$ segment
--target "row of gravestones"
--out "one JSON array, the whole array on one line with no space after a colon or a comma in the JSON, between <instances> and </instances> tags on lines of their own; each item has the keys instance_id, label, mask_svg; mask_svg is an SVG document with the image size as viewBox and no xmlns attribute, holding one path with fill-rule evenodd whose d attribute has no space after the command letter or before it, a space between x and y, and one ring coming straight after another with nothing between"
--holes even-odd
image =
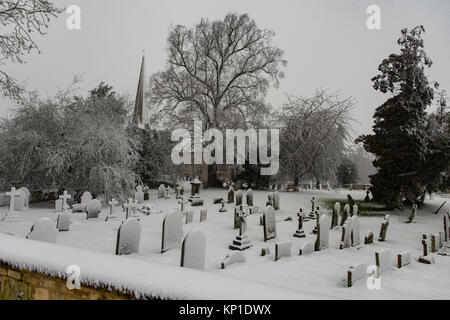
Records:
<instances>
[{"instance_id":1,"label":"row of gravestones","mask_svg":"<svg viewBox=\"0 0 450 320\"><path fill-rule=\"evenodd\" d=\"M450 240L450 214L445 212L443 219L443 232L440 232L432 234L423 234L422 238L423 254L418 261L422 263L429 264L433 264L435 261L434 256L429 253L437 253L441 255L450 255L448 251L449 247L446 243Z\"/></svg>"},{"instance_id":2,"label":"row of gravestones","mask_svg":"<svg viewBox=\"0 0 450 320\"><path fill-rule=\"evenodd\" d=\"M344 282L347 287L352 287L356 281L366 278L367 276L371 277L370 285L375 287L379 282L379 278L383 272L390 270L394 265L399 269L411 263L411 252L407 251L397 254L397 261L393 262L391 249L384 249L375 252L375 267L369 267L368 269L366 263L360 263L352 265L348 268L347 272L347 276Z\"/></svg>"}]
</instances>

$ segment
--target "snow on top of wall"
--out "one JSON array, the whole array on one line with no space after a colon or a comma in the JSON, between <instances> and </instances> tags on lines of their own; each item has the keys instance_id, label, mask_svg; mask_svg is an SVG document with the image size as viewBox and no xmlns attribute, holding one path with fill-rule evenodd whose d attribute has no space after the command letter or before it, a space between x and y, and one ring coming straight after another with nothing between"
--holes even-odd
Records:
<instances>
[{"instance_id":1,"label":"snow on top of wall","mask_svg":"<svg viewBox=\"0 0 450 320\"><path fill-rule=\"evenodd\" d=\"M126 256L118 256L90 251L0 234L0 262L19 269L37 272L50 276L66 279L66 270L69 265L78 265L81 270L80 280L82 285L109 288L125 293L133 294L138 298L185 299L199 300L206 299L260 299L264 300L283 299L317 299L322 297L267 285L247 280L184 268L157 264Z\"/></svg>"}]
</instances>

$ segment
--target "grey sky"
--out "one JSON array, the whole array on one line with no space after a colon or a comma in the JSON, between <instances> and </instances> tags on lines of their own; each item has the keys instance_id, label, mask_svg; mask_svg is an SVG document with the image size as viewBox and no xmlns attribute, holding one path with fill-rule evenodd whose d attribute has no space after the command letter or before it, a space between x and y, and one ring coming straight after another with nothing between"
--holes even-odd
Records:
<instances>
[{"instance_id":1,"label":"grey sky","mask_svg":"<svg viewBox=\"0 0 450 320\"><path fill-rule=\"evenodd\" d=\"M359 123L355 125L355 134L371 131L373 110L388 97L372 90L370 78L376 74L378 64L391 53L397 51L396 42L402 28L422 24L426 27L425 42L426 49L434 64L428 73L431 80L437 80L443 89L450 91L450 44L449 40L450 22L450 0L420 1L411 0L369 1L343 0L311 1L228 0L224 1L200 0L154 0L59 0L55 3L62 8L72 4L80 5L82 12L81 30L69 30L65 27L68 16L65 12L51 23L47 36L37 39L42 53L26 56L27 64L9 66L5 69L20 80L28 80L29 88L40 91L43 96L54 94L58 88L65 88L76 73L83 76L82 93L93 88L101 81L111 84L118 93L129 93L133 98L137 86L142 49L146 50L146 69L147 75L164 68L166 61L166 40L170 24L194 25L203 17L214 19L222 18L228 12L248 13L260 27L275 31L274 43L284 50L288 65L279 89L269 91L268 100L273 106L280 106L284 100L284 93L310 95L317 87L341 91L345 95L352 95L357 103L353 116ZM381 9L382 30L369 31L366 27L366 7L376 3ZM12 103L5 99L0 99L0 116L6 115Z\"/></svg>"}]
</instances>

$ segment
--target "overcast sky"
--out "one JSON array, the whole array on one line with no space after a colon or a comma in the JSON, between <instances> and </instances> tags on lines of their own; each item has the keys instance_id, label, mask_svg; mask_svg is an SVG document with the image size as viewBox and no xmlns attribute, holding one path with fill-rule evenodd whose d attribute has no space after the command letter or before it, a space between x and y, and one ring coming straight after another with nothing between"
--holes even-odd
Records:
<instances>
[{"instance_id":1,"label":"overcast sky","mask_svg":"<svg viewBox=\"0 0 450 320\"><path fill-rule=\"evenodd\" d=\"M55 5L64 7L75 4L81 7L81 30L70 30L65 26L69 14L64 13L52 22L47 35L36 39L43 53L26 56L27 64L9 66L5 69L19 80L27 80L29 88L40 91L44 97L55 93L58 88L66 88L75 74L83 75L82 94L103 81L113 86L117 92L129 94L134 97L138 80L142 49L146 49L146 67L147 75L164 68L166 61L166 38L171 24L195 25L203 16L212 20L222 18L228 12L248 13L261 28L267 28L275 31L274 44L284 50L288 64L279 88L270 91L267 99L274 107L282 105L286 93L309 96L316 88L328 88L355 97L356 105L353 116L359 123L355 123L355 134L371 132L373 110L388 97L373 90L370 79L376 74L379 63L392 52L397 52L396 41L399 37L401 28L423 24L426 28L425 47L434 64L428 72L430 79L439 81L442 88L450 92L450 0L419 1L413 0L360 1L354 0L301 1L295 0L230 0L224 1L202 0L94 0L58 0ZM366 8L373 3L381 8L381 30L368 30ZM10 101L0 98L0 116L6 116L12 105Z\"/></svg>"}]
</instances>

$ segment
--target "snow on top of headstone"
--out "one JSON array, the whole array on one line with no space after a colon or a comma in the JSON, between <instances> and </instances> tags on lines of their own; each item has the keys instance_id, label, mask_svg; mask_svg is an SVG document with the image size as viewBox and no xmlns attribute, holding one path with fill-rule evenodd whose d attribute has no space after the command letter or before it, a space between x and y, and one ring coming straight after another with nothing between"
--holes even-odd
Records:
<instances>
[{"instance_id":1,"label":"snow on top of headstone","mask_svg":"<svg viewBox=\"0 0 450 320\"><path fill-rule=\"evenodd\" d=\"M41 218L33 224L30 232L27 236L27 239L47 242L56 243L57 235L58 235L58 231L55 226L55 222L47 218Z\"/></svg>"},{"instance_id":2,"label":"snow on top of headstone","mask_svg":"<svg viewBox=\"0 0 450 320\"><path fill-rule=\"evenodd\" d=\"M5 263L13 267L29 271L39 272L46 275L65 279L67 267L71 265L78 265L81 270L80 281L82 285L109 287L120 292L130 292L138 298L143 297L155 297L163 299L190 299L194 300L207 299L215 299L219 300L230 299L317 299L325 297L318 294L304 293L263 284L243 279L238 279L223 275L166 265L162 265L143 260L86 250L54 244L28 240L16 237L0 234L0 262Z\"/></svg>"}]
</instances>

